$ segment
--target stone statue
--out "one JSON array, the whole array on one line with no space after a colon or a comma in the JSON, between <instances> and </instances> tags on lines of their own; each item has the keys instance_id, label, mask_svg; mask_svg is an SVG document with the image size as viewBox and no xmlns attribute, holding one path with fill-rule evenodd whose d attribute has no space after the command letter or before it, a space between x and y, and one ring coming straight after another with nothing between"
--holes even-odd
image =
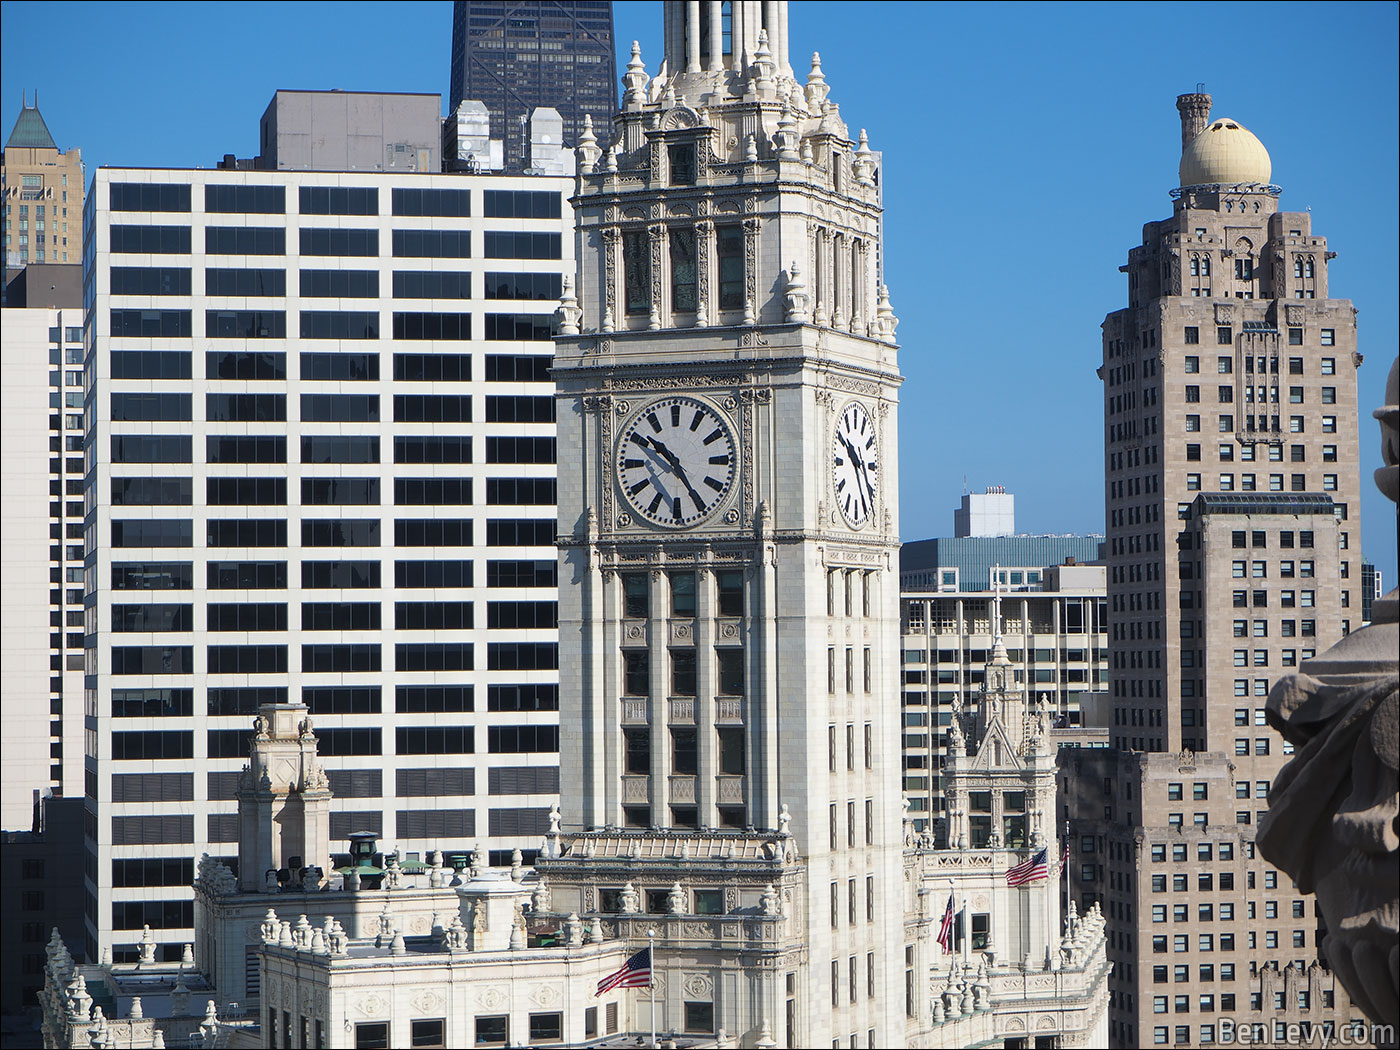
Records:
<instances>
[{"instance_id":1,"label":"stone statue","mask_svg":"<svg viewBox=\"0 0 1400 1050\"><path fill-rule=\"evenodd\" d=\"M780 810L779 817L779 836L786 836L790 835L789 827L791 822L792 817L790 812L786 803L783 803Z\"/></svg>"},{"instance_id":2,"label":"stone statue","mask_svg":"<svg viewBox=\"0 0 1400 1050\"><path fill-rule=\"evenodd\" d=\"M1323 944L1327 958L1356 1005L1375 1023L1400 1026L1400 888L1396 876L1400 839L1395 822L1400 791L1400 624L1396 619L1400 590L1393 590L1373 604L1373 622L1301 665L1299 673L1279 679L1270 693L1267 710L1270 724L1298 748L1295 757L1279 774L1269 795L1269 810L1261 822L1257 845L1266 858L1291 876L1301 891L1315 893L1329 932ZM1384 467L1375 472L1379 489L1394 502L1400 489L1400 365L1393 363L1387 383L1387 404L1374 414L1381 420Z\"/></svg>"}]
</instances>

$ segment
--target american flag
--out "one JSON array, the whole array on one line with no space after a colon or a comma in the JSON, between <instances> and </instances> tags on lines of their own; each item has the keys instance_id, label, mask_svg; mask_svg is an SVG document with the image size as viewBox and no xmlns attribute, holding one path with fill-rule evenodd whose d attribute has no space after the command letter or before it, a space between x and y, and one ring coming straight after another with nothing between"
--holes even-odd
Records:
<instances>
[{"instance_id":1,"label":"american flag","mask_svg":"<svg viewBox=\"0 0 1400 1050\"><path fill-rule=\"evenodd\" d=\"M954 899L951 893L942 919L937 937L937 941L945 954L951 954L952 948L954 917Z\"/></svg>"},{"instance_id":2,"label":"american flag","mask_svg":"<svg viewBox=\"0 0 1400 1050\"><path fill-rule=\"evenodd\" d=\"M1047 848L1043 847L1026 861L1009 869L1005 876L1007 885L1015 887L1048 878L1048 865Z\"/></svg>"},{"instance_id":3,"label":"american flag","mask_svg":"<svg viewBox=\"0 0 1400 1050\"><path fill-rule=\"evenodd\" d=\"M651 949L649 945L626 960L622 967L598 982L595 997L618 987L650 987L652 971Z\"/></svg>"}]
</instances>

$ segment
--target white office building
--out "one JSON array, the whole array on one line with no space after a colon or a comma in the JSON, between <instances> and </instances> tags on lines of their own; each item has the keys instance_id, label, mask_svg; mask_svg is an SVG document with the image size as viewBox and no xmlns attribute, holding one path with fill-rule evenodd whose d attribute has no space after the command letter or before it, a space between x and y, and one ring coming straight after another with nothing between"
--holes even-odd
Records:
<instances>
[{"instance_id":1,"label":"white office building","mask_svg":"<svg viewBox=\"0 0 1400 1050\"><path fill-rule=\"evenodd\" d=\"M85 657L88 956L136 960L142 926L152 926L161 958L176 958L192 937L194 857L235 855L237 773L248 757L251 719L263 702L304 702L312 713L335 800L328 823L333 850L353 831L375 831L406 854L464 854L481 838L505 856L516 846L532 857L558 789L554 398L551 382L553 311L574 260L568 179L374 172L99 169L87 201L85 267L87 428Z\"/></svg>"}]
</instances>

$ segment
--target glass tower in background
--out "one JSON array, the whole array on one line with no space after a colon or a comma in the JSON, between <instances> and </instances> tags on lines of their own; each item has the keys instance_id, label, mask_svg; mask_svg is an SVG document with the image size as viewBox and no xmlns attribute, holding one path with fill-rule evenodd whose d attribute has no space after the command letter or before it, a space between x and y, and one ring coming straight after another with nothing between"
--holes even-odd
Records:
<instances>
[{"instance_id":1,"label":"glass tower in background","mask_svg":"<svg viewBox=\"0 0 1400 1050\"><path fill-rule=\"evenodd\" d=\"M592 117L598 137L606 144L617 103L612 10L610 0L579 0L575 2L481 2L458 0L454 3L450 107L453 112L462 100L482 101L490 111L490 137L505 140L505 173L519 173L527 166L525 121L532 109L553 106L564 119L564 142L577 144L585 113Z\"/></svg>"}]
</instances>

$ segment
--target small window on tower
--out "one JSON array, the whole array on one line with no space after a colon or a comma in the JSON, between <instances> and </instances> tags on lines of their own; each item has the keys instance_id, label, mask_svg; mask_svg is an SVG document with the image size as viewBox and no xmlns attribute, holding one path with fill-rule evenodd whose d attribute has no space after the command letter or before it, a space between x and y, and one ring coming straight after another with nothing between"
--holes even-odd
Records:
<instances>
[{"instance_id":1,"label":"small window on tower","mask_svg":"<svg viewBox=\"0 0 1400 1050\"><path fill-rule=\"evenodd\" d=\"M696 146L691 143L669 145L668 152L671 185L694 185L696 180Z\"/></svg>"}]
</instances>

